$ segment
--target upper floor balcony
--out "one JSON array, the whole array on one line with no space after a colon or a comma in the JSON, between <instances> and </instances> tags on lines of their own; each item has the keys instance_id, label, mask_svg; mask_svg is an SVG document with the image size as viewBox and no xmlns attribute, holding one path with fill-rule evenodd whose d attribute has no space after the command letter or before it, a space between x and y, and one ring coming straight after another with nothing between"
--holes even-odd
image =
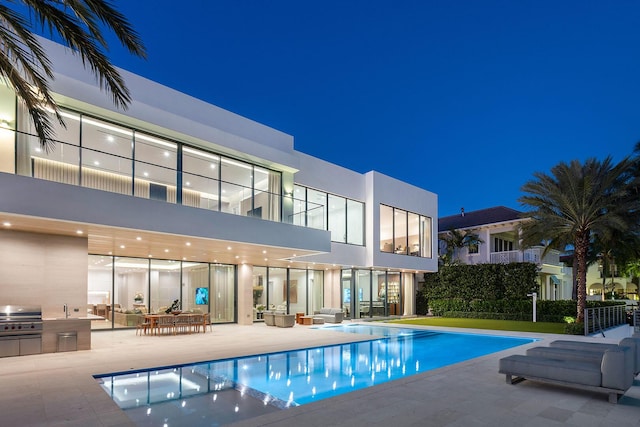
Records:
<instances>
[{"instance_id":1,"label":"upper floor balcony","mask_svg":"<svg viewBox=\"0 0 640 427\"><path fill-rule=\"evenodd\" d=\"M555 251L551 251L544 256L542 255L544 251L544 247L534 247L522 251L520 250L496 252L490 253L490 258L489 262L493 264L501 263L524 262L530 262L538 265L545 264L559 266L561 265L559 252Z\"/></svg>"}]
</instances>

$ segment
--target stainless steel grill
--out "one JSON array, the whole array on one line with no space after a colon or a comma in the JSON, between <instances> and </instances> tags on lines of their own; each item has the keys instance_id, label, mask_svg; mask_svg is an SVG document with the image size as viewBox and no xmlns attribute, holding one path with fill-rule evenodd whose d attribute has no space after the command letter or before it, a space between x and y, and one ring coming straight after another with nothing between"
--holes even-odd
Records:
<instances>
[{"instance_id":1,"label":"stainless steel grill","mask_svg":"<svg viewBox=\"0 0 640 427\"><path fill-rule=\"evenodd\" d=\"M41 353L42 345L42 333L43 327L41 306L36 306L0 305L0 357L34 354Z\"/></svg>"}]
</instances>

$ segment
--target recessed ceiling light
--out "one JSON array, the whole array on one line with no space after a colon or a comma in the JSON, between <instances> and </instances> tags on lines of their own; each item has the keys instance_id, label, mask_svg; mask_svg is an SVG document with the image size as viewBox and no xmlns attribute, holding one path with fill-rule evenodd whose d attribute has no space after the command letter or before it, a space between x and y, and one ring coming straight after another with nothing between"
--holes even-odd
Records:
<instances>
[{"instance_id":1,"label":"recessed ceiling light","mask_svg":"<svg viewBox=\"0 0 640 427\"><path fill-rule=\"evenodd\" d=\"M164 154L165 157L169 157L170 155L171 154L167 151L165 151Z\"/></svg>"},{"instance_id":2,"label":"recessed ceiling light","mask_svg":"<svg viewBox=\"0 0 640 427\"><path fill-rule=\"evenodd\" d=\"M227 250L231 250L232 248L233 247L229 246L228 245Z\"/></svg>"},{"instance_id":3,"label":"recessed ceiling light","mask_svg":"<svg viewBox=\"0 0 640 427\"><path fill-rule=\"evenodd\" d=\"M106 139L108 140L106 141L113 142L115 140L113 136L112 135L108 135Z\"/></svg>"},{"instance_id":4,"label":"recessed ceiling light","mask_svg":"<svg viewBox=\"0 0 640 427\"><path fill-rule=\"evenodd\" d=\"M265 254L268 252L265 250L263 250L262 253Z\"/></svg>"},{"instance_id":5,"label":"recessed ceiling light","mask_svg":"<svg viewBox=\"0 0 640 427\"><path fill-rule=\"evenodd\" d=\"M217 166L213 163L211 163L210 166L211 169L215 169L216 167Z\"/></svg>"},{"instance_id":6,"label":"recessed ceiling light","mask_svg":"<svg viewBox=\"0 0 640 427\"><path fill-rule=\"evenodd\" d=\"M109 253L108 251L108 255L112 255L112 254L111 250Z\"/></svg>"},{"instance_id":7,"label":"recessed ceiling light","mask_svg":"<svg viewBox=\"0 0 640 427\"><path fill-rule=\"evenodd\" d=\"M184 258L182 259L186 261L188 259L186 257L182 257Z\"/></svg>"},{"instance_id":8,"label":"recessed ceiling light","mask_svg":"<svg viewBox=\"0 0 640 427\"><path fill-rule=\"evenodd\" d=\"M165 249L164 252L167 253L169 252L169 249Z\"/></svg>"},{"instance_id":9,"label":"recessed ceiling light","mask_svg":"<svg viewBox=\"0 0 640 427\"><path fill-rule=\"evenodd\" d=\"M77 234L82 235L83 234L83 230L77 230L76 232Z\"/></svg>"},{"instance_id":10,"label":"recessed ceiling light","mask_svg":"<svg viewBox=\"0 0 640 427\"><path fill-rule=\"evenodd\" d=\"M237 259L239 259L239 256L237 255L234 257Z\"/></svg>"},{"instance_id":11,"label":"recessed ceiling light","mask_svg":"<svg viewBox=\"0 0 640 427\"><path fill-rule=\"evenodd\" d=\"M94 163L94 165L98 166L101 164L99 163L101 162L97 161L92 162Z\"/></svg>"},{"instance_id":12,"label":"recessed ceiling light","mask_svg":"<svg viewBox=\"0 0 640 427\"><path fill-rule=\"evenodd\" d=\"M147 172L143 172L143 175L146 177L150 176L149 175L149 173Z\"/></svg>"},{"instance_id":13,"label":"recessed ceiling light","mask_svg":"<svg viewBox=\"0 0 640 427\"><path fill-rule=\"evenodd\" d=\"M142 237L138 236L136 238L137 241L141 241L142 239Z\"/></svg>"},{"instance_id":14,"label":"recessed ceiling light","mask_svg":"<svg viewBox=\"0 0 640 427\"><path fill-rule=\"evenodd\" d=\"M190 242L186 242L186 246L191 246L191 243Z\"/></svg>"},{"instance_id":15,"label":"recessed ceiling light","mask_svg":"<svg viewBox=\"0 0 640 427\"><path fill-rule=\"evenodd\" d=\"M7 227L11 227L12 224L9 222L5 221L4 223L3 221L3 226Z\"/></svg>"},{"instance_id":16,"label":"recessed ceiling light","mask_svg":"<svg viewBox=\"0 0 640 427\"><path fill-rule=\"evenodd\" d=\"M186 183L186 186L190 186L190 182L188 180Z\"/></svg>"},{"instance_id":17,"label":"recessed ceiling light","mask_svg":"<svg viewBox=\"0 0 640 427\"><path fill-rule=\"evenodd\" d=\"M153 257L152 254L149 254L148 257L151 258Z\"/></svg>"},{"instance_id":18,"label":"recessed ceiling light","mask_svg":"<svg viewBox=\"0 0 640 427\"><path fill-rule=\"evenodd\" d=\"M121 250L122 249L125 249L125 245L120 245Z\"/></svg>"}]
</instances>

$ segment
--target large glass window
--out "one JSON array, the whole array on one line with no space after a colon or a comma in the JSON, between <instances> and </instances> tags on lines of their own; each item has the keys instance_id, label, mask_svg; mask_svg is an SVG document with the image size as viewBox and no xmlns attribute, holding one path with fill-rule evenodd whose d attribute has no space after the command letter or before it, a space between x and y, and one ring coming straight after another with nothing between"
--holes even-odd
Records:
<instances>
[{"instance_id":1,"label":"large glass window","mask_svg":"<svg viewBox=\"0 0 640 427\"><path fill-rule=\"evenodd\" d=\"M342 295L341 295L343 310L346 318L355 318L354 311L355 304L352 297L352 269L345 269L341 271L341 289Z\"/></svg>"},{"instance_id":2,"label":"large glass window","mask_svg":"<svg viewBox=\"0 0 640 427\"><path fill-rule=\"evenodd\" d=\"M169 308L175 300L181 300L180 261L170 260L151 260L150 271L150 306L152 312L162 312Z\"/></svg>"},{"instance_id":3,"label":"large glass window","mask_svg":"<svg viewBox=\"0 0 640 427\"><path fill-rule=\"evenodd\" d=\"M273 221L280 221L281 217L280 211L281 201L281 174L258 167L254 167L254 206L250 216L252 216Z\"/></svg>"},{"instance_id":4,"label":"large glass window","mask_svg":"<svg viewBox=\"0 0 640 427\"><path fill-rule=\"evenodd\" d=\"M246 163L229 159L221 158L221 211L239 215L254 216L252 197L253 171L252 166Z\"/></svg>"},{"instance_id":5,"label":"large glass window","mask_svg":"<svg viewBox=\"0 0 640 427\"><path fill-rule=\"evenodd\" d=\"M172 203L176 203L177 197L176 191L177 167L177 144L161 139L140 133L135 133L135 195L139 197L148 198Z\"/></svg>"},{"instance_id":6,"label":"large glass window","mask_svg":"<svg viewBox=\"0 0 640 427\"><path fill-rule=\"evenodd\" d=\"M372 307L371 284L371 275L369 270L355 270L355 280L357 297L354 297L355 307L356 313L359 313L360 318L372 317Z\"/></svg>"},{"instance_id":7,"label":"large glass window","mask_svg":"<svg viewBox=\"0 0 640 427\"><path fill-rule=\"evenodd\" d=\"M383 252L392 253L394 252L393 239L394 231L393 212L393 208L385 205L380 205L380 250Z\"/></svg>"},{"instance_id":8,"label":"large glass window","mask_svg":"<svg viewBox=\"0 0 640 427\"><path fill-rule=\"evenodd\" d=\"M289 269L288 295L289 309L291 313L303 312L308 314L307 307L307 270Z\"/></svg>"},{"instance_id":9,"label":"large glass window","mask_svg":"<svg viewBox=\"0 0 640 427\"><path fill-rule=\"evenodd\" d=\"M432 257L432 250L431 237L432 221L430 217L420 216L421 230L421 236L420 240L421 250L420 256L430 258Z\"/></svg>"},{"instance_id":10,"label":"large glass window","mask_svg":"<svg viewBox=\"0 0 640 427\"><path fill-rule=\"evenodd\" d=\"M182 181L183 189L183 194L182 201L183 205L218 211L220 209L219 202L219 186L220 160L219 156L199 150L187 147L183 147L183 159L182 163L183 171Z\"/></svg>"},{"instance_id":11,"label":"large glass window","mask_svg":"<svg viewBox=\"0 0 640 427\"><path fill-rule=\"evenodd\" d=\"M287 295L288 295L286 274L287 270L284 268L269 268L268 275L268 296L269 310L287 311L288 307Z\"/></svg>"},{"instance_id":12,"label":"large glass window","mask_svg":"<svg viewBox=\"0 0 640 427\"><path fill-rule=\"evenodd\" d=\"M328 228L331 233L331 240L335 242L346 243L346 200L345 198L333 195L329 195L328 198L329 207L328 212Z\"/></svg>"},{"instance_id":13,"label":"large glass window","mask_svg":"<svg viewBox=\"0 0 640 427\"><path fill-rule=\"evenodd\" d=\"M380 205L380 251L383 252L424 257L432 257L431 240L431 218L388 206Z\"/></svg>"},{"instance_id":14,"label":"large glass window","mask_svg":"<svg viewBox=\"0 0 640 427\"><path fill-rule=\"evenodd\" d=\"M253 296L254 320L259 320L263 318L262 313L266 310L267 306L266 277L267 279L267 268L254 266L253 271L253 290L252 288Z\"/></svg>"},{"instance_id":15,"label":"large glass window","mask_svg":"<svg viewBox=\"0 0 640 427\"><path fill-rule=\"evenodd\" d=\"M96 189L124 194L132 194L132 164L133 132L129 129L92 118L82 116L81 120L82 126L82 166L81 177L83 186Z\"/></svg>"},{"instance_id":16,"label":"large glass window","mask_svg":"<svg viewBox=\"0 0 640 427\"><path fill-rule=\"evenodd\" d=\"M306 226L306 218L307 212L306 203L306 188L298 185L294 185L293 209L293 213L292 224L300 226Z\"/></svg>"},{"instance_id":17,"label":"large glass window","mask_svg":"<svg viewBox=\"0 0 640 427\"><path fill-rule=\"evenodd\" d=\"M143 317L145 313L163 313L177 298L183 311L210 313L211 322L235 322L235 267L231 265L185 262L174 260L155 260L94 255L90 255L89 260L87 314L96 317L92 324L93 329L114 327L119 328L134 327Z\"/></svg>"},{"instance_id":18,"label":"large glass window","mask_svg":"<svg viewBox=\"0 0 640 427\"><path fill-rule=\"evenodd\" d=\"M394 209L394 250L396 254L402 254L404 255L408 254L407 245L407 212L403 210L398 209Z\"/></svg>"},{"instance_id":19,"label":"large glass window","mask_svg":"<svg viewBox=\"0 0 640 427\"><path fill-rule=\"evenodd\" d=\"M88 260L88 268L87 313L92 320L92 328L96 329L111 328L112 295L113 283L113 272L112 257L96 255L89 255ZM119 301L118 296L113 301Z\"/></svg>"},{"instance_id":20,"label":"large glass window","mask_svg":"<svg viewBox=\"0 0 640 427\"><path fill-rule=\"evenodd\" d=\"M356 201L347 199L347 244L364 245L364 204Z\"/></svg>"},{"instance_id":21,"label":"large glass window","mask_svg":"<svg viewBox=\"0 0 640 427\"><path fill-rule=\"evenodd\" d=\"M62 142L56 143L55 149L48 152L42 149L39 140L35 135L34 129L24 105L19 104L18 128L19 128L16 160L17 164L17 174L74 185L79 185L80 139L80 115L63 111L61 113L67 127L62 127L52 115L51 120L57 139Z\"/></svg>"},{"instance_id":22,"label":"large glass window","mask_svg":"<svg viewBox=\"0 0 640 427\"><path fill-rule=\"evenodd\" d=\"M309 278L308 277L309 289L309 302L308 302L310 314L324 307L323 301L324 287L324 276L323 271L315 270L308 270Z\"/></svg>"},{"instance_id":23,"label":"large glass window","mask_svg":"<svg viewBox=\"0 0 640 427\"><path fill-rule=\"evenodd\" d=\"M211 265L210 270L211 294L210 298L211 308L211 323L235 322L235 317L234 303L235 299L235 267L231 265Z\"/></svg>"},{"instance_id":24,"label":"large glass window","mask_svg":"<svg viewBox=\"0 0 640 427\"><path fill-rule=\"evenodd\" d=\"M203 313L209 313L210 296L209 279L209 264L205 263L182 262L182 309L188 311Z\"/></svg>"},{"instance_id":25,"label":"large glass window","mask_svg":"<svg viewBox=\"0 0 640 427\"><path fill-rule=\"evenodd\" d=\"M15 115L16 107L16 97L14 91L5 85L0 84L0 172L11 173L15 173L15 134L16 119Z\"/></svg>"},{"instance_id":26,"label":"large glass window","mask_svg":"<svg viewBox=\"0 0 640 427\"><path fill-rule=\"evenodd\" d=\"M110 266L113 262L114 272L114 296L113 300L114 306L114 321L113 326L116 328L134 327L140 319L139 316L147 311L150 303L149 294L149 262L147 259L116 257L114 258L108 257L113 260L107 265Z\"/></svg>"},{"instance_id":27,"label":"large glass window","mask_svg":"<svg viewBox=\"0 0 640 427\"><path fill-rule=\"evenodd\" d=\"M307 189L307 225L308 227L326 230L325 218L326 214L327 195L326 193L311 189Z\"/></svg>"},{"instance_id":28,"label":"large glass window","mask_svg":"<svg viewBox=\"0 0 640 427\"><path fill-rule=\"evenodd\" d=\"M364 203L352 200L339 196L301 186L295 184L294 189L293 224L331 231L331 241L359 245L364 245Z\"/></svg>"}]
</instances>

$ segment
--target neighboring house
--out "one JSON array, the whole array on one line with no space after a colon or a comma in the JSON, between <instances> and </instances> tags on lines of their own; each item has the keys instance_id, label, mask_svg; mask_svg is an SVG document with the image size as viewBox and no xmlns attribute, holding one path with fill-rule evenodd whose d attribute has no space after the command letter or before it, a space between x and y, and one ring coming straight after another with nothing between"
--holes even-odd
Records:
<instances>
[{"instance_id":1,"label":"neighboring house","mask_svg":"<svg viewBox=\"0 0 640 427\"><path fill-rule=\"evenodd\" d=\"M623 277L618 275L619 271L617 267L608 267L604 273L600 261L587 266L587 283L586 285L587 299L591 300L614 299L635 301L637 305L638 298L638 286L628 277ZM560 260L570 267L572 264L573 260L571 255L563 255ZM567 273L572 275L572 268L567 266Z\"/></svg>"},{"instance_id":2,"label":"neighboring house","mask_svg":"<svg viewBox=\"0 0 640 427\"><path fill-rule=\"evenodd\" d=\"M438 218L439 254L441 255L447 250L443 239L449 231L454 230L477 235L482 243L468 247L461 248L455 252L455 260L466 264L530 262L537 264L539 268L540 298L549 300L568 299L572 298L571 275L560 261L560 252L553 250L542 256L544 250L543 246L524 249L520 247L517 228L526 219L521 217L521 212L507 207L500 206L469 212L461 210L461 214Z\"/></svg>"},{"instance_id":3,"label":"neighboring house","mask_svg":"<svg viewBox=\"0 0 640 427\"><path fill-rule=\"evenodd\" d=\"M374 171L362 174L296 151L289 135L128 72L122 72L133 98L128 111L117 111L78 58L60 45L42 40L56 70L52 87L66 123L66 129L56 123L56 149L48 153L41 149L28 115L10 88L0 85L0 301L5 304L40 305L45 318L62 317L65 303L74 317L92 317L94 328L128 327L115 319L134 311L159 311L178 299L184 309L209 313L212 321L248 324L260 319L263 308L280 308L290 313L310 313L323 307L342 307L350 318L415 314L415 285L423 273L437 271L436 238L437 195Z\"/></svg>"}]
</instances>

